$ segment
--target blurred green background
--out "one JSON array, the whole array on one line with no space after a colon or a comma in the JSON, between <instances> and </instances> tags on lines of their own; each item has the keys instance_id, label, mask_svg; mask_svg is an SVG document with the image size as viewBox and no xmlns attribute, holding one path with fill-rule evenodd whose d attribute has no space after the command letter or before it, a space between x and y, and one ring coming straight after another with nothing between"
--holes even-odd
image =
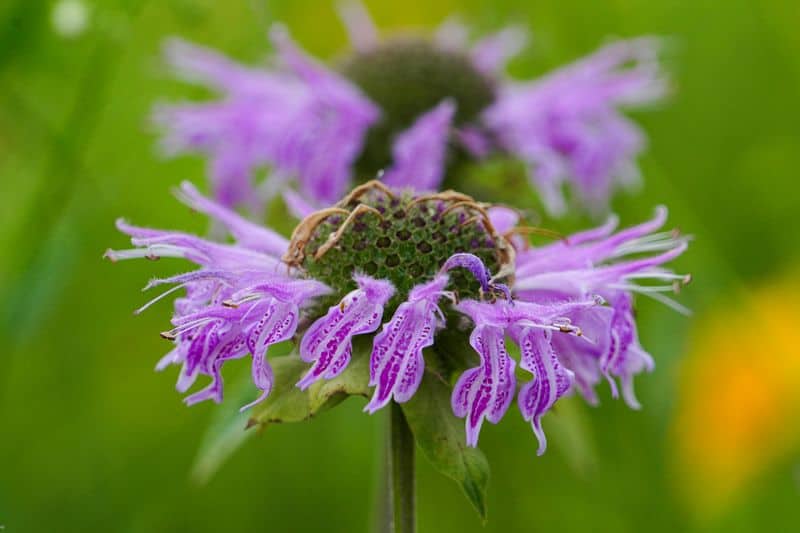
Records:
<instances>
[{"instance_id":1,"label":"blurred green background","mask_svg":"<svg viewBox=\"0 0 800 533\"><path fill-rule=\"evenodd\" d=\"M165 73L158 54L164 36L179 35L217 48L248 63L261 60L267 53L266 26L277 19L290 24L294 35L312 53L331 58L346 45L331 3L310 0L233 0L83 1L90 13L86 27L75 36L54 23L52 2L5 0L0 2L0 525L5 531L367 531L372 523L372 489L378 474L380 418L361 415L363 401L355 398L309 423L271 427L250 440L207 485L193 483L190 472L203 435L218 408L209 403L187 409L173 389L175 370L156 374L151 370L167 345L155 333L165 328L170 305L166 302L135 318L130 312L147 299L138 289L152 276L181 270L177 262L113 264L100 260L107 246L123 246L124 238L112 226L121 214L139 224L205 231L205 221L176 204L168 189L184 178L204 183L203 163L197 157L163 161L157 157L145 118L155 100L198 94ZM492 468L488 523L484 528L456 485L433 471L422 457L418 463L420 531L800 531L800 402L781 393L763 409L782 414L777 429L753 439L759 449L777 448L769 459L750 464L746 448L741 456L753 472L730 496L712 505L694 496L719 489L711 474L681 460L682 439L694 439L713 458L724 435L708 438L681 427L678 409L692 409L714 397L716 378L728 370L725 350L736 350L736 334L771 335L770 324L745 304L760 286L777 284L775 301L799 302L787 292L785 301L780 280L790 280L800 256L800 11L795 0L496 0L367 2L379 25L386 29L410 26L432 27L454 12L483 32L513 21L530 26L535 38L524 56L511 65L515 75L534 76L593 50L607 38L645 34L670 36L666 61L675 81L675 95L657 111L636 114L652 141L642 163L645 186L640 196L618 196L615 207L627 225L647 217L656 203L671 207L671 222L697 237L691 251L675 265L696 279L680 299L697 312L690 320L649 302L639 302L641 341L657 359L657 372L639 378L636 387L645 410L632 412L601 387L602 405L594 410L578 402L566 403L570 425L559 423L559 413L544 419L553 444L544 457L535 457L536 440L514 408L499 426L487 426L480 437ZM741 312L745 328L730 328L733 349L703 341L704 325L722 312ZM717 365L700 394L684 395L684 368L715 351ZM734 427L747 410L751 381L726 403ZM783 345L789 359L800 358L800 335L789 333ZM744 355L770 363L773 351L759 350ZM225 367L231 383L247 363Z\"/></svg>"}]
</instances>

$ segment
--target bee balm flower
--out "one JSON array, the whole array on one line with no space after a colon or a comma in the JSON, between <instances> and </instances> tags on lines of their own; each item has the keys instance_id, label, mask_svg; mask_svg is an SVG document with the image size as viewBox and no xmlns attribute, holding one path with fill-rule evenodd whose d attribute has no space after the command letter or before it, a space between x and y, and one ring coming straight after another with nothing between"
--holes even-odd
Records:
<instances>
[{"instance_id":1,"label":"bee balm flower","mask_svg":"<svg viewBox=\"0 0 800 533\"><path fill-rule=\"evenodd\" d=\"M641 280L666 281L669 287L677 277L662 266L683 252L686 240L669 233L653 233L665 221L664 209L652 221L614 234L612 223L540 248L530 248L517 235L524 232L507 208L489 206L457 192L425 193L390 188L373 180L354 189L334 205L312 213L298 224L290 240L245 220L232 211L204 197L186 182L180 191L183 202L225 224L236 242L225 245L182 233L139 228L120 221L118 228L131 236L135 249L107 252L109 259L180 257L197 265L195 271L151 282L149 286L172 284L186 293L175 300L172 329L162 334L174 347L156 366L182 365L177 388L185 392L201 374L211 378L210 385L186 398L187 403L223 399L221 369L227 361L251 355L253 382L262 392L255 404L271 393L273 377L267 356L270 346L293 338L309 369L296 385L301 388L339 375L349 364L356 339L371 345L369 380L375 391L365 410L375 412L393 400L402 404L414 396L430 363L453 371L452 409L457 416L465 418L467 444L475 447L483 421L500 422L514 398L540 440L540 453L546 447L540 419L563 395L576 388L592 401L594 388L604 375L615 390L618 377L627 401L635 406L630 382L636 373L652 368L652 360L639 344L630 305L632 293L654 290L636 285ZM436 360L446 352L437 350L437 334L444 328L468 340L475 352L469 363ZM529 382L517 386L514 361L505 345L507 335L521 348L520 367L532 375Z\"/></svg>"}]
</instances>

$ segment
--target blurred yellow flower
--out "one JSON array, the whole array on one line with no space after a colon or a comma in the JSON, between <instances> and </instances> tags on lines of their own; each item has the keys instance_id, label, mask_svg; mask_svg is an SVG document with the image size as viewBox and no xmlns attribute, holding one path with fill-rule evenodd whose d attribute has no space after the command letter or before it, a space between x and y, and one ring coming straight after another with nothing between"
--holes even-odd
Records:
<instances>
[{"instance_id":1,"label":"blurred yellow flower","mask_svg":"<svg viewBox=\"0 0 800 533\"><path fill-rule=\"evenodd\" d=\"M674 447L679 481L678 489L698 515L711 516L725 510L760 474L786 457L800 444L800 426L797 422L800 414L800 277L783 278L762 288L749 291L697 323L690 352L680 378L680 402L672 433L676 443Z\"/></svg>"}]
</instances>

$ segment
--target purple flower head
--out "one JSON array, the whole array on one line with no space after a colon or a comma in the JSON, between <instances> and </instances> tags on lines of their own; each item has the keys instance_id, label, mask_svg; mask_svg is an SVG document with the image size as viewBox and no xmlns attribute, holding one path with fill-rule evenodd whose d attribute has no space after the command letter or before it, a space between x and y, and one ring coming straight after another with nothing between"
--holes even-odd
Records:
<instances>
[{"instance_id":1,"label":"purple flower head","mask_svg":"<svg viewBox=\"0 0 800 533\"><path fill-rule=\"evenodd\" d=\"M200 375L210 377L210 384L185 398L190 405L207 399L223 401L222 368L227 361L252 356L252 382L261 391L249 408L270 395L275 379L267 355L272 344L295 341L299 358L310 366L295 385L303 390L361 367L349 365L356 355L369 357L369 386L375 388L365 410L372 414L392 402L407 403L424 383L423 376L430 369L437 378L454 383L450 402L454 414L465 419L466 444L476 447L483 422L499 423L516 397L523 418L531 423L543 453L547 445L541 419L563 395L577 389L592 402L597 384L604 378L635 408L632 377L654 365L639 343L632 308L632 294L657 295L684 279L666 270L665 264L685 250L686 240L672 233L657 233L667 214L662 208L652 221L615 233L613 223L534 249L518 236L516 211L489 206L455 191L419 194L372 181L356 188L332 206L311 213L296 227L290 240L246 220L233 211L199 194L190 184L183 184L177 194L185 203L217 220L229 230L232 243L218 243L184 233L139 228L120 222L118 228L131 236L135 249L107 252L110 259L178 257L196 264L196 270L151 282L147 286L174 285L141 309L180 289L185 292L175 300L171 329L162 334L174 347L156 366L181 365L177 389L187 393ZM472 360L450 359L437 344L437 335L444 326L474 349ZM506 346L507 337L520 347L519 366L532 377L517 387L516 362ZM663 285L638 285L652 280Z\"/></svg>"},{"instance_id":2,"label":"purple flower head","mask_svg":"<svg viewBox=\"0 0 800 533\"><path fill-rule=\"evenodd\" d=\"M161 144L169 155L192 150L207 153L210 159L210 174L217 200L227 206L250 202L255 209L266 199L254 189L254 171L269 166L275 174L296 179L302 192L313 201L325 203L334 201L344 193L350 178L350 165L359 153L365 132L379 116L379 111L359 90L340 76L318 64L297 48L283 28L275 26L270 33L280 65L267 69L243 67L216 53L178 40L167 43L166 55L176 72L187 80L206 84L220 92L223 99L212 102L158 106L152 119L166 132Z\"/></svg>"},{"instance_id":3,"label":"purple flower head","mask_svg":"<svg viewBox=\"0 0 800 533\"><path fill-rule=\"evenodd\" d=\"M618 42L542 79L529 82L513 82L503 74L507 63L527 46L527 34L521 27L512 26L471 42L469 28L450 19L431 35L407 34L383 38L363 5L355 1L342 4L340 12L353 49L333 69L322 65L300 50L283 27L277 25L269 32L276 56L265 66L245 67L215 52L174 39L166 44L166 59L179 77L212 88L220 97L208 101L157 106L152 118L163 133L161 144L167 155L196 151L208 157L208 171L216 200L227 207L245 206L256 215L271 196L282 193L291 212L301 218L336 201L352 185L381 175L389 186L424 191L438 190L446 177L455 184L463 175L453 171L465 158L476 160L496 154L510 154L529 164L531 180L549 210L557 214L565 210L561 187L570 182L577 201L595 212L605 210L616 184L629 185L638 180L634 160L644 145L644 137L635 124L621 114L619 109L652 102L664 93L665 84L656 62L654 41L646 39ZM262 183L255 179L260 172L270 173Z\"/></svg>"},{"instance_id":4,"label":"purple flower head","mask_svg":"<svg viewBox=\"0 0 800 533\"><path fill-rule=\"evenodd\" d=\"M666 84L656 58L657 42L652 39L636 39L614 43L575 63L533 82L509 84L502 89L497 100L484 114L485 121L498 136L503 147L530 165L530 179L540 193L546 207L552 214L561 215L567 210L562 191L563 185L569 183L578 202L595 212L606 212L613 189L618 185L629 187L638 184L639 174L634 160L644 147L644 136L638 127L620 112L621 108L649 104L664 96Z\"/></svg>"}]
</instances>

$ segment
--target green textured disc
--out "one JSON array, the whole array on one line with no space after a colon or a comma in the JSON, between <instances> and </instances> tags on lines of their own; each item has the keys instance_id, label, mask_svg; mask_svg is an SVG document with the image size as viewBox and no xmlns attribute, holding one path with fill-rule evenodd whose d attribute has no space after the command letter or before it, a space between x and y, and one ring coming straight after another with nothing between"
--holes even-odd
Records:
<instances>
[{"instance_id":1,"label":"green textured disc","mask_svg":"<svg viewBox=\"0 0 800 533\"><path fill-rule=\"evenodd\" d=\"M348 213L338 212L323 218L311 229L300 265L310 276L324 282L336 290L339 295L354 288L353 273L359 272L391 281L397 289L395 302L403 301L413 286L432 279L451 255L462 251L477 255L492 273L500 271L508 260L508 245L504 239L494 233L481 208L467 197L452 192L418 197L408 193L394 193L366 184L358 197L348 197L337 205ZM451 282L449 287L461 298L478 296L480 287L472 275L462 268L450 272Z\"/></svg>"}]
</instances>

